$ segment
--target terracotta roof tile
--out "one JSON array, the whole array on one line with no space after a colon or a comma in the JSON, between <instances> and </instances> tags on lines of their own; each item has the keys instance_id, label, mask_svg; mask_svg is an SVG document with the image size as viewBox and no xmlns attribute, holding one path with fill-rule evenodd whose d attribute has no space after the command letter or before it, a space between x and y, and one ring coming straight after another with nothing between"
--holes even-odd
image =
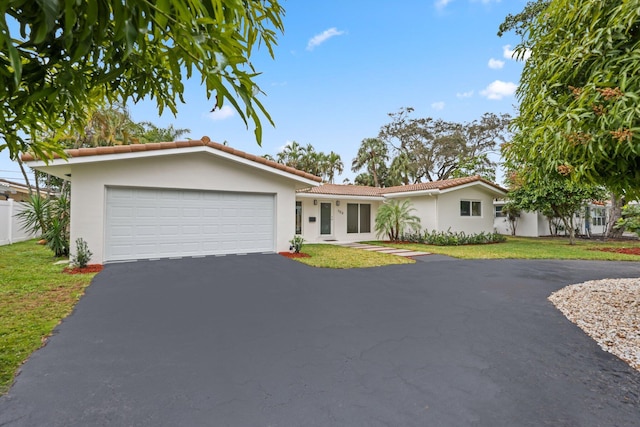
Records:
<instances>
[{"instance_id":1,"label":"terracotta roof tile","mask_svg":"<svg viewBox=\"0 0 640 427\"><path fill-rule=\"evenodd\" d=\"M468 177L456 178L444 180L427 182L409 185L389 187L381 189L383 194L389 194L407 192L433 190L442 190L450 188L475 182L482 182L500 191L506 192L507 190L477 175Z\"/></svg>"},{"instance_id":2,"label":"terracotta roof tile","mask_svg":"<svg viewBox=\"0 0 640 427\"><path fill-rule=\"evenodd\" d=\"M364 186L354 185L328 184L324 184L320 186L298 191L299 193L322 194L329 195L352 196L373 196L382 197L381 188Z\"/></svg>"},{"instance_id":3,"label":"terracotta roof tile","mask_svg":"<svg viewBox=\"0 0 640 427\"><path fill-rule=\"evenodd\" d=\"M274 168L316 182L321 182L321 178L303 171L283 165L274 161L269 160L211 141L206 135L199 140L195 140L127 145L87 148L73 149L65 150L66 155L71 158L112 154L117 154L158 150L167 149L176 149L201 146L205 146L234 155L238 157ZM23 154L21 157L23 161L33 161L37 159L31 154ZM54 158L60 158L58 154L54 154Z\"/></svg>"},{"instance_id":4,"label":"terracotta roof tile","mask_svg":"<svg viewBox=\"0 0 640 427\"><path fill-rule=\"evenodd\" d=\"M380 197L389 194L393 194L417 191L442 190L458 186L475 182L482 182L500 191L506 192L507 190L478 176L473 176L469 177L459 178L437 181L416 184L381 188L365 186L332 184L325 184L318 187L297 191L301 193L318 194L344 196L353 196Z\"/></svg>"}]
</instances>

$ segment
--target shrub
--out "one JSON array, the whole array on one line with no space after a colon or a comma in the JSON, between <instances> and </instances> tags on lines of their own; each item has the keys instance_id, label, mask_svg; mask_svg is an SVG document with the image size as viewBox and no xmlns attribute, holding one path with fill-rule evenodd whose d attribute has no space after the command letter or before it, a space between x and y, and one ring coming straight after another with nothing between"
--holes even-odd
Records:
<instances>
[{"instance_id":1,"label":"shrub","mask_svg":"<svg viewBox=\"0 0 640 427\"><path fill-rule=\"evenodd\" d=\"M411 213L415 210L408 199L401 202L396 200L386 201L379 207L375 220L375 229L378 236L382 236L387 235L390 241L396 241L400 240L400 236L404 234L406 229L416 230L420 230L420 218Z\"/></svg>"},{"instance_id":2,"label":"shrub","mask_svg":"<svg viewBox=\"0 0 640 427\"><path fill-rule=\"evenodd\" d=\"M87 242L82 239L81 237L76 240L76 254L72 258L72 263L78 267L83 268L87 266L93 254L89 249Z\"/></svg>"},{"instance_id":3,"label":"shrub","mask_svg":"<svg viewBox=\"0 0 640 427\"><path fill-rule=\"evenodd\" d=\"M295 253L300 253L304 240L302 236L297 235L289 242L291 243L290 250L294 250Z\"/></svg>"},{"instance_id":4,"label":"shrub","mask_svg":"<svg viewBox=\"0 0 640 427\"><path fill-rule=\"evenodd\" d=\"M21 222L23 227L35 234L39 234L47 241L47 245L54 253L56 257L69 256L69 244L70 205L68 189L56 197L47 198L37 195L31 195L27 201L27 208L17 215Z\"/></svg>"},{"instance_id":5,"label":"shrub","mask_svg":"<svg viewBox=\"0 0 640 427\"><path fill-rule=\"evenodd\" d=\"M449 229L446 232L442 231L439 232L434 230L430 232L426 231L420 235L420 233L406 234L402 236L401 240L416 243L427 244L439 246L453 246L475 244L481 244L500 243L506 241L506 237L496 232L489 233L485 232L471 234L467 234L463 232L454 232Z\"/></svg>"}]
</instances>

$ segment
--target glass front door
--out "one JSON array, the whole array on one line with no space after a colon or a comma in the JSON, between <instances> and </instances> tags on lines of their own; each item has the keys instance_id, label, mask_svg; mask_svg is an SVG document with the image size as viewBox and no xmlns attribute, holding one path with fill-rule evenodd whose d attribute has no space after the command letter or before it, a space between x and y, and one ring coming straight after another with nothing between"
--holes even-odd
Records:
<instances>
[{"instance_id":1,"label":"glass front door","mask_svg":"<svg viewBox=\"0 0 640 427\"><path fill-rule=\"evenodd\" d=\"M321 203L320 210L321 235L331 235L331 203Z\"/></svg>"}]
</instances>

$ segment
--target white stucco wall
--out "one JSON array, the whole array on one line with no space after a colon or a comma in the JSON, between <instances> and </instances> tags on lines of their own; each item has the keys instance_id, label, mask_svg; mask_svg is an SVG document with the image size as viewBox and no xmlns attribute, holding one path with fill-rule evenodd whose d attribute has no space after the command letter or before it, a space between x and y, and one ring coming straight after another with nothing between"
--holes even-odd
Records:
<instances>
[{"instance_id":1,"label":"white stucco wall","mask_svg":"<svg viewBox=\"0 0 640 427\"><path fill-rule=\"evenodd\" d=\"M535 237L539 236L541 223L544 227L547 227L546 219L536 212L522 212L517 222L516 231L516 236ZM507 235L511 235L511 231L506 217L495 217L494 222L494 226L498 233ZM547 230L545 234L548 234L548 227Z\"/></svg>"},{"instance_id":2,"label":"white stucco wall","mask_svg":"<svg viewBox=\"0 0 640 427\"><path fill-rule=\"evenodd\" d=\"M230 160L220 158L212 154L199 152L133 159L127 159L72 165L71 174L72 185L71 204L71 243L81 236L86 241L93 254L92 263L102 263L104 259L104 235L106 208L106 187L111 186L229 191L274 194L276 202L275 217L276 251L286 251L289 247L289 241L292 237L295 220L295 190L297 185L295 181ZM72 250L76 249L72 243Z\"/></svg>"},{"instance_id":3,"label":"white stucco wall","mask_svg":"<svg viewBox=\"0 0 640 427\"><path fill-rule=\"evenodd\" d=\"M418 196L410 198L410 200L414 209L413 215L418 216L420 220L421 231L430 231L437 229L438 223L438 214L437 210L438 200L437 196L423 195L425 196ZM395 199L403 202L406 198L399 197Z\"/></svg>"},{"instance_id":4,"label":"white stucco wall","mask_svg":"<svg viewBox=\"0 0 640 427\"><path fill-rule=\"evenodd\" d=\"M454 232L464 232L468 234L494 231L494 218L493 195L478 185L469 187L456 189L439 195L437 205L438 231L446 231L450 228ZM460 215L460 200L481 201L482 216L478 217L469 216L465 217Z\"/></svg>"},{"instance_id":5,"label":"white stucco wall","mask_svg":"<svg viewBox=\"0 0 640 427\"><path fill-rule=\"evenodd\" d=\"M322 198L316 197L317 205L313 205L314 198L298 197L297 200L302 202L302 235L306 242L311 243L319 243L330 240L335 240L341 242L352 242L374 240L378 240L375 233L375 217L381 201L360 199L339 198ZM371 204L371 233L347 233L347 203L367 204ZM320 208L321 203L330 203L332 211L332 235L320 235ZM290 228L292 235L295 230L295 221ZM309 217L316 217L316 222L310 222ZM340 206L336 206L336 201L340 201Z\"/></svg>"}]
</instances>

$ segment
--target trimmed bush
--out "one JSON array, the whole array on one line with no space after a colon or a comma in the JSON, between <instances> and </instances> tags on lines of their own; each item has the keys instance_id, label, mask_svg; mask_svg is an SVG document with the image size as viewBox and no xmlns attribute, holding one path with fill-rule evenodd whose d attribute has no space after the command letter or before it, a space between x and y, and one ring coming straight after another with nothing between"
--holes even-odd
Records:
<instances>
[{"instance_id":1,"label":"trimmed bush","mask_svg":"<svg viewBox=\"0 0 640 427\"><path fill-rule=\"evenodd\" d=\"M442 231L439 232L435 230L422 233L406 234L401 236L401 240L413 243L417 243L441 246L456 246L463 245L499 243L506 241L506 237L496 232L488 233L484 232L478 233L467 234L463 232L454 232L449 229L446 232Z\"/></svg>"}]
</instances>

